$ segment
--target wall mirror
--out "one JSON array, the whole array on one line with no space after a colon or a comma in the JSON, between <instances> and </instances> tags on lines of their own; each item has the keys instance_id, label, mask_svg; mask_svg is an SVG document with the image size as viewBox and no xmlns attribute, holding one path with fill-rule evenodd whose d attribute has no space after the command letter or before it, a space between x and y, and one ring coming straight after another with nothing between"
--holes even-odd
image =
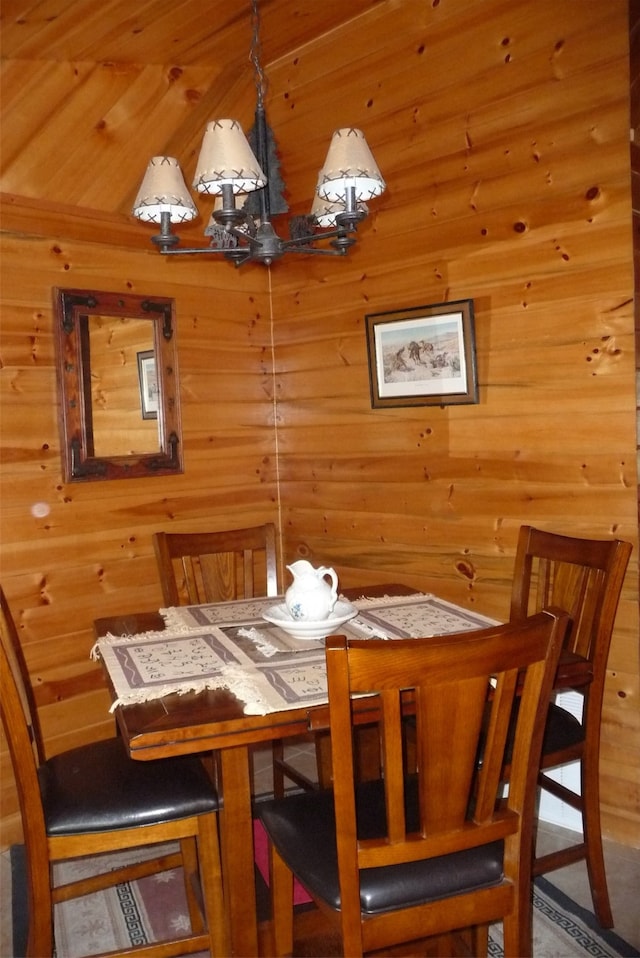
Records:
<instances>
[{"instance_id":1,"label":"wall mirror","mask_svg":"<svg viewBox=\"0 0 640 958\"><path fill-rule=\"evenodd\" d=\"M173 299L74 289L54 289L54 303L58 382L60 397L60 425L65 481L82 481L145 477L183 472L174 303Z\"/></svg>"}]
</instances>

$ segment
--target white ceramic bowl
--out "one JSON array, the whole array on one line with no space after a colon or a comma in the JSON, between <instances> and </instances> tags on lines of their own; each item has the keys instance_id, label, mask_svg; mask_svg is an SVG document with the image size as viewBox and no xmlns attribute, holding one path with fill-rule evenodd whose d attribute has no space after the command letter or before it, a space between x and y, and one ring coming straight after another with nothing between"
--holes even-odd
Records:
<instances>
[{"instance_id":1,"label":"white ceramic bowl","mask_svg":"<svg viewBox=\"0 0 640 958\"><path fill-rule=\"evenodd\" d=\"M340 627L359 613L356 607L346 600L337 600L332 613L328 618L320 621L302 621L292 619L284 603L273 606L263 612L262 616L266 621L283 629L294 638L298 639L321 640L338 631Z\"/></svg>"}]
</instances>

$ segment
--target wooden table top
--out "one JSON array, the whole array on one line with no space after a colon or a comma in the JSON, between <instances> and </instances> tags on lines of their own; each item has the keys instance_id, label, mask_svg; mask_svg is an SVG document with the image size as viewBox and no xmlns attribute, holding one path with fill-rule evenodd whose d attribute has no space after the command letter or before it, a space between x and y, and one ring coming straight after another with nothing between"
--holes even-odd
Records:
<instances>
[{"instance_id":1,"label":"wooden table top","mask_svg":"<svg viewBox=\"0 0 640 958\"><path fill-rule=\"evenodd\" d=\"M167 748L167 733L171 735L173 751L177 754L194 751L194 742L204 749L225 747L241 743L244 739L252 743L272 740L275 725L283 737L302 734L312 728L324 728L328 723L328 706L307 707L263 716L245 715L243 703L227 690L218 689L167 695L160 699L118 708L116 712L117 721L132 753L141 758L154 758L156 747ZM160 612L141 612L100 618L94 622L97 637L107 634L135 635L143 632L164 630L165 622ZM574 688L591 682L591 674L583 658L572 653L562 653L555 688ZM418 590L401 584L394 584L342 590L346 598L353 600L363 596L378 598L388 595L416 595ZM212 739L212 723L215 723L215 737Z\"/></svg>"},{"instance_id":2,"label":"wooden table top","mask_svg":"<svg viewBox=\"0 0 640 958\"><path fill-rule=\"evenodd\" d=\"M319 712L314 718L314 727L328 727L328 707L308 707L263 715L245 715L243 702L226 689L211 689L197 692L176 693L142 703L117 708L115 714L119 727L132 755L140 759L151 759L167 754L168 746L173 754L186 754L198 750L218 749L247 743L251 744L273 740L275 727L282 738L305 733L310 729L310 712ZM108 633L116 635L133 635L149 631L164 631L165 623L160 612L139 612L95 619L94 627L97 638ZM401 584L386 584L364 588L341 590L345 597L352 600L364 596L378 598L388 595L400 596L418 594L418 590ZM109 681L111 693L115 700L114 691ZM166 742L169 735L171 746Z\"/></svg>"}]
</instances>

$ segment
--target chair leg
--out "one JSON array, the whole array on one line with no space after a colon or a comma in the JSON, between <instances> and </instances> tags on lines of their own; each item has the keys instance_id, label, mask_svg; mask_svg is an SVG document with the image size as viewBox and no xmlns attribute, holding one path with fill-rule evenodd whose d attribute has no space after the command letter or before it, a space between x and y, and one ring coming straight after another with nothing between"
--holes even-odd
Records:
<instances>
[{"instance_id":1,"label":"chair leg","mask_svg":"<svg viewBox=\"0 0 640 958\"><path fill-rule=\"evenodd\" d=\"M282 766L284 759L284 743L282 739L272 741L272 757L273 779L273 787L274 797L281 798L284 796L285 787L284 782L284 774Z\"/></svg>"},{"instance_id":2,"label":"chair leg","mask_svg":"<svg viewBox=\"0 0 640 958\"><path fill-rule=\"evenodd\" d=\"M514 914L509 916L505 916L503 923L504 949L504 958L531 958L532 952L532 944L530 940L526 943L522 941L523 937L519 924L519 917Z\"/></svg>"},{"instance_id":3,"label":"chair leg","mask_svg":"<svg viewBox=\"0 0 640 958\"><path fill-rule=\"evenodd\" d=\"M599 765L598 758L589 760L585 754L581 761L581 795L541 773L540 786L581 813L583 833L583 841L576 844L533 859L533 875L537 876L578 861L585 859L586 863L595 915L602 928L610 928L614 925L608 892L603 852L600 814L599 779L597 772L593 772Z\"/></svg>"},{"instance_id":4,"label":"chair leg","mask_svg":"<svg viewBox=\"0 0 640 958\"><path fill-rule=\"evenodd\" d=\"M354 728L354 746L357 780L361 782L377 780L381 778L382 772L379 731L378 726L374 725L365 725Z\"/></svg>"},{"instance_id":5,"label":"chair leg","mask_svg":"<svg viewBox=\"0 0 640 958\"><path fill-rule=\"evenodd\" d=\"M331 743L330 734L323 732L319 732L314 735L315 741L316 764L318 772L318 783L320 789L326 789L331 787L332 783L331 760Z\"/></svg>"},{"instance_id":6,"label":"chair leg","mask_svg":"<svg viewBox=\"0 0 640 958\"><path fill-rule=\"evenodd\" d=\"M274 956L288 956L293 954L293 874L284 862L274 847L270 843L270 874L274 948Z\"/></svg>"},{"instance_id":7,"label":"chair leg","mask_svg":"<svg viewBox=\"0 0 640 958\"><path fill-rule=\"evenodd\" d=\"M354 733L354 746L356 770L356 777L359 782L380 779L382 771L380 760L380 744L377 726L368 726L364 725L357 728ZM318 771L319 785L321 789L330 788L332 784L331 757L331 740L329 734L325 732L317 732L315 736L316 762Z\"/></svg>"},{"instance_id":8,"label":"chair leg","mask_svg":"<svg viewBox=\"0 0 640 958\"><path fill-rule=\"evenodd\" d=\"M589 756L585 754L582 764L582 818L584 842L586 846L586 861L595 915L603 928L613 928L613 918L608 891L604 860L602 840L600 812L598 755L594 760L595 768L591 765Z\"/></svg>"},{"instance_id":9,"label":"chair leg","mask_svg":"<svg viewBox=\"0 0 640 958\"><path fill-rule=\"evenodd\" d=\"M471 943L472 949L471 954L480 958L486 958L488 953L489 931L489 924L475 925L471 930Z\"/></svg>"},{"instance_id":10,"label":"chair leg","mask_svg":"<svg viewBox=\"0 0 640 958\"><path fill-rule=\"evenodd\" d=\"M29 869L29 885L28 906L29 922L26 951L27 958L43 958L53 955L54 945L53 904L51 894L52 876L51 872L52 866L45 864L43 868L36 870Z\"/></svg>"},{"instance_id":11,"label":"chair leg","mask_svg":"<svg viewBox=\"0 0 640 958\"><path fill-rule=\"evenodd\" d=\"M279 798L283 797L285 793L284 778L290 779L297 786L307 791L316 791L318 786L316 780L310 778L302 771L284 760L284 741L275 739L272 743L272 758L274 793L274 797Z\"/></svg>"},{"instance_id":12,"label":"chair leg","mask_svg":"<svg viewBox=\"0 0 640 958\"><path fill-rule=\"evenodd\" d=\"M218 830L218 815L211 813L199 817L198 853L200 866L200 876L206 921L211 945L211 958L226 958L230 953L230 938L228 922L224 901L221 864L221 857Z\"/></svg>"},{"instance_id":13,"label":"chair leg","mask_svg":"<svg viewBox=\"0 0 640 958\"><path fill-rule=\"evenodd\" d=\"M180 841L185 888L192 931L197 934L204 931L204 921L195 892L195 885L199 871L198 864L197 844L194 838L190 837Z\"/></svg>"},{"instance_id":14,"label":"chair leg","mask_svg":"<svg viewBox=\"0 0 640 958\"><path fill-rule=\"evenodd\" d=\"M425 952L425 956L434 956L438 958L445 956L453 958L488 958L489 925L485 925L453 930L445 934L432 936L427 939L428 948Z\"/></svg>"},{"instance_id":15,"label":"chair leg","mask_svg":"<svg viewBox=\"0 0 640 958\"><path fill-rule=\"evenodd\" d=\"M523 888L515 893L513 911L503 917L504 958L531 958L533 945L532 923L533 917L532 891L530 883L526 883L527 891Z\"/></svg>"}]
</instances>

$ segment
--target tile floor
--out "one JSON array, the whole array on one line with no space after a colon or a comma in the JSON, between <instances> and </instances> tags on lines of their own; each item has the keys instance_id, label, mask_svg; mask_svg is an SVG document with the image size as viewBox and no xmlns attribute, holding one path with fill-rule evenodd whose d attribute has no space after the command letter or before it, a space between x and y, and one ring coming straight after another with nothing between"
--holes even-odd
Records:
<instances>
[{"instance_id":1,"label":"tile floor","mask_svg":"<svg viewBox=\"0 0 640 958\"><path fill-rule=\"evenodd\" d=\"M605 859L616 932L640 951L640 850L605 841ZM12 951L10 858L8 851L0 854L0 958L14 958ZM591 911L592 906L585 865L580 862L554 872L550 877L554 884L581 905ZM270 748L265 748L255 752L253 757L254 791L256 795L270 792L272 785ZM288 745L285 757L312 777L315 771L315 759L312 748L306 743ZM541 823L539 836L540 848L546 852L562 846L567 836L572 837L572 833L560 827ZM576 950L576 955L583 953Z\"/></svg>"}]
</instances>

